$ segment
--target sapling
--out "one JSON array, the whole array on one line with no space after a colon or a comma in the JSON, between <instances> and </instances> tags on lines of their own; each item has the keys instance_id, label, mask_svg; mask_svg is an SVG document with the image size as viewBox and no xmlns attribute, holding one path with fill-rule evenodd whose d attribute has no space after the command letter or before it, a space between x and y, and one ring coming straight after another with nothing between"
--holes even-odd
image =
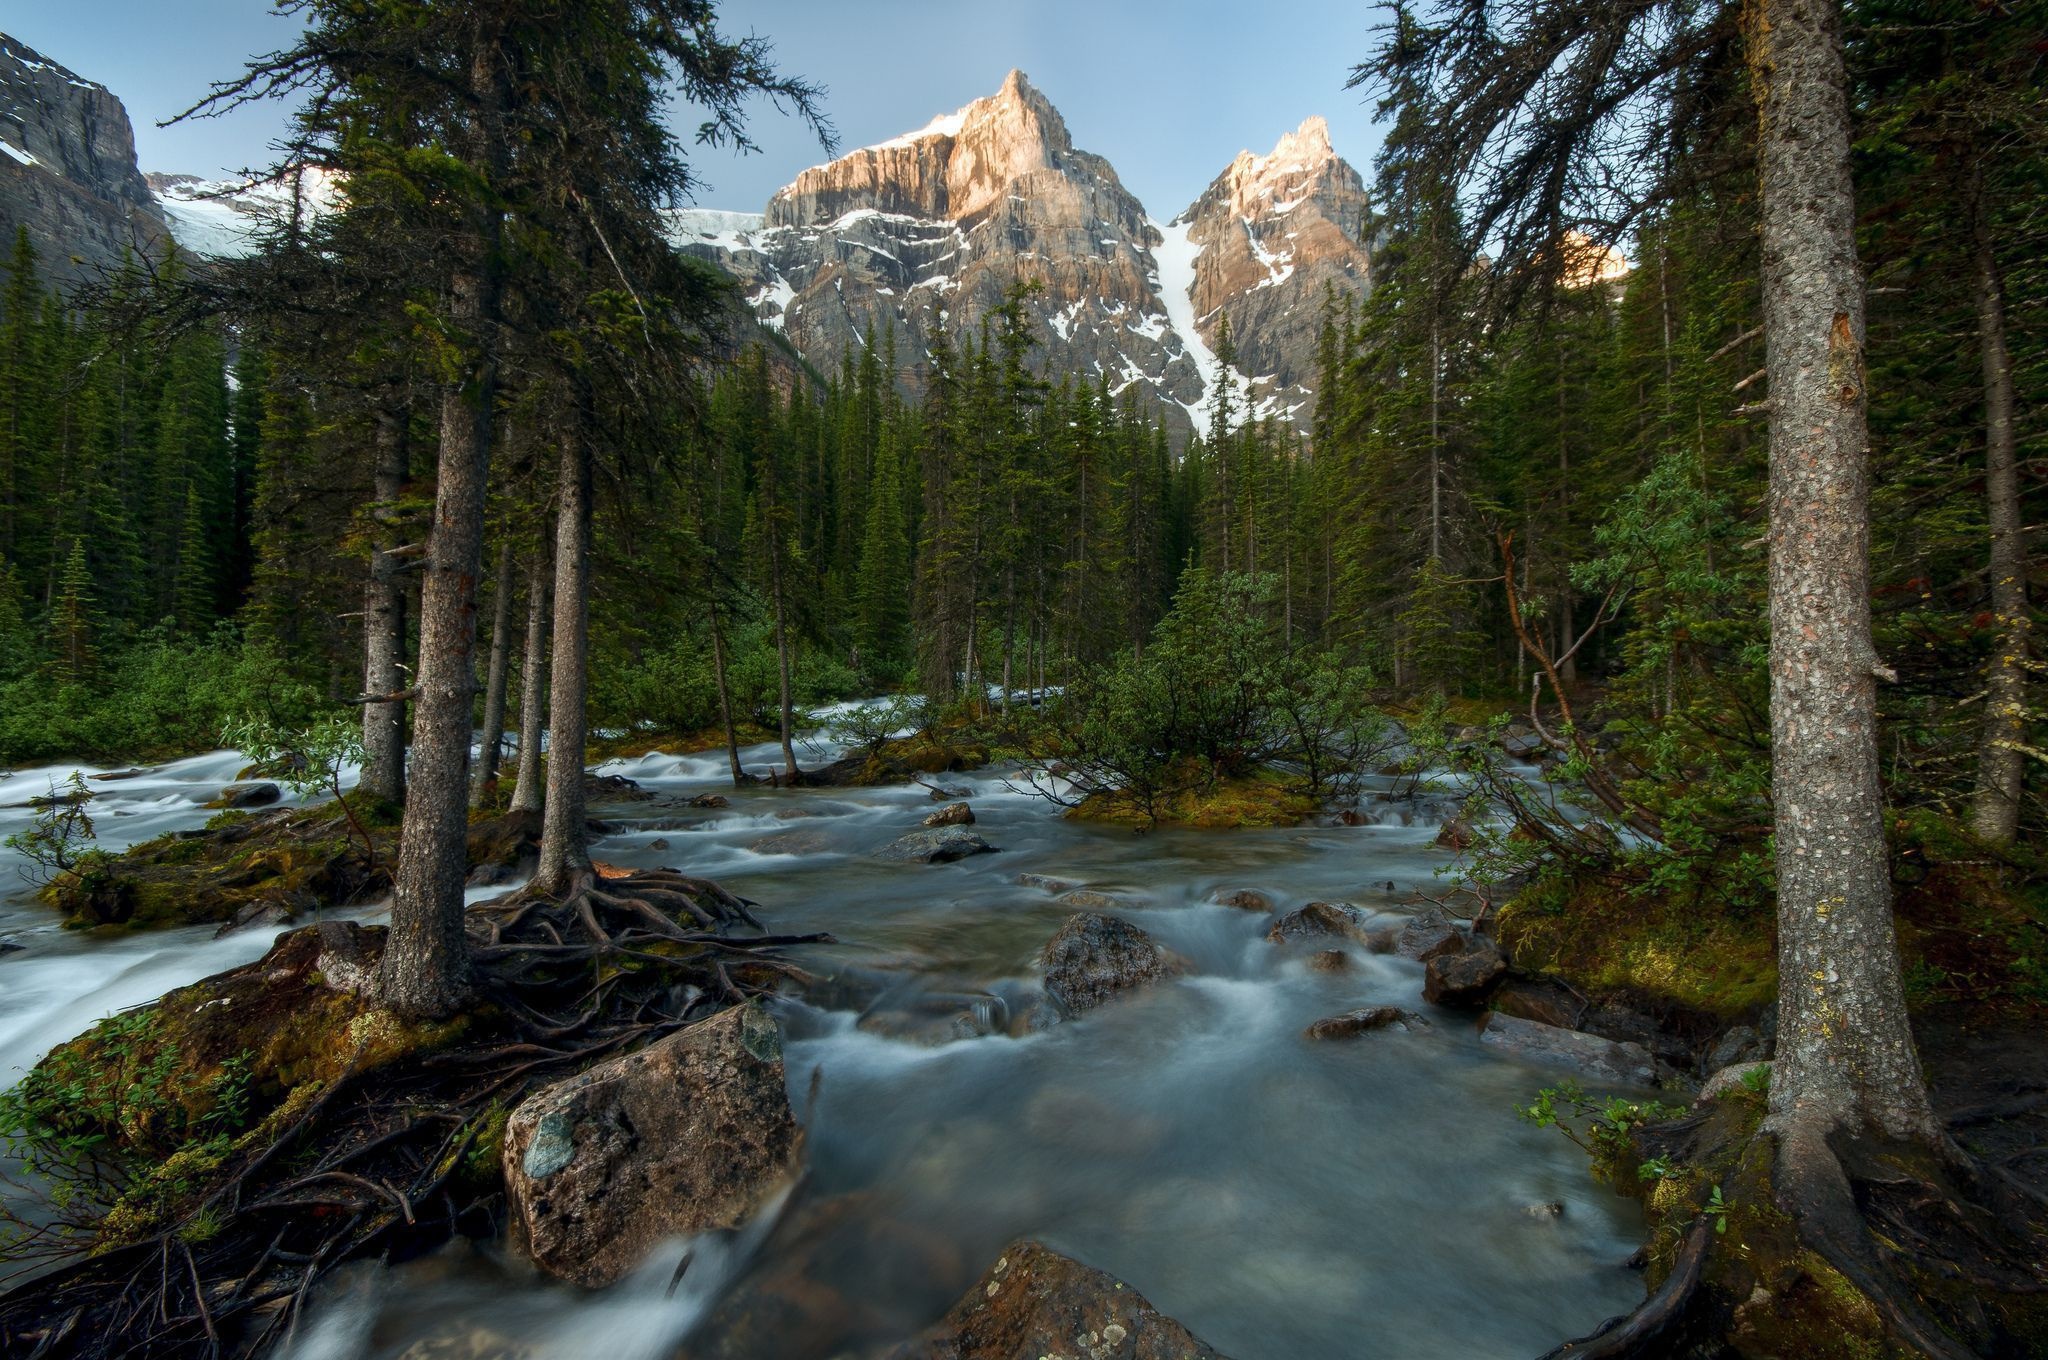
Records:
<instances>
[{"instance_id":1,"label":"sapling","mask_svg":"<svg viewBox=\"0 0 2048 1360\"><path fill-rule=\"evenodd\" d=\"M301 728L282 727L267 719L250 718L229 724L222 734L223 743L248 755L257 765L276 770L278 779L302 797L329 791L342 810L353 835L361 839L372 874L380 871L373 839L344 794L341 784L341 771L352 765L360 768L364 757L361 728L343 717L330 717Z\"/></svg>"}]
</instances>

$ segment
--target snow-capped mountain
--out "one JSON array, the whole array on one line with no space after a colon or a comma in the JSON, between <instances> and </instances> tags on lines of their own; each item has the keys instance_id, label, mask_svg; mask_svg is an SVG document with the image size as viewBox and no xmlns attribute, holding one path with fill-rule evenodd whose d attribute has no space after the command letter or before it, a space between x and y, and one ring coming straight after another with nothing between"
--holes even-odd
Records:
<instances>
[{"instance_id":1,"label":"snow-capped mountain","mask_svg":"<svg viewBox=\"0 0 2048 1360\"><path fill-rule=\"evenodd\" d=\"M152 173L145 177L158 207L179 247L201 256L228 257L244 255L254 249L263 228L288 217L294 208L292 186L285 180L204 180L193 175ZM339 196L331 176L314 168L303 172L300 208L318 213L333 205Z\"/></svg>"},{"instance_id":2,"label":"snow-capped mountain","mask_svg":"<svg viewBox=\"0 0 2048 1360\"><path fill-rule=\"evenodd\" d=\"M741 280L756 316L826 373L892 334L898 379L913 392L923 385L934 340L971 337L1019 279L1043 285L1028 301L1042 370L1104 380L1116 395L1144 397L1179 432L1202 427L1223 370L1215 349L1225 314L1234 344L1238 415L1285 418L1305 428L1312 412L1317 338L1325 288L1362 292L1371 282L1369 213L1362 178L1332 150L1322 119L1310 119L1263 157L1243 151L1189 208L1166 222L1147 212L1104 158L1076 147L1061 114L1016 70L995 93L917 130L802 172L757 214L691 209L673 215L677 246L718 263ZM0 232L27 225L52 279L78 278L169 236L203 257L244 254L265 221L291 209L289 187L137 173L128 115L113 94L0 35ZM304 186L315 210L333 201L333 184Z\"/></svg>"},{"instance_id":3,"label":"snow-capped mountain","mask_svg":"<svg viewBox=\"0 0 2048 1360\"><path fill-rule=\"evenodd\" d=\"M676 213L673 232L681 248L714 260L742 280L762 322L782 331L805 358L826 371L893 329L899 375L913 388L922 381L922 358L935 336L972 334L1018 278L1044 283L1029 304L1052 371L1107 376L1112 392L1145 394L1182 430L1202 425L1221 368L1213 348L1221 318L1230 315L1241 409L1307 423L1324 284L1359 292L1369 284L1365 194L1359 174L1335 155L1321 119L1312 119L1264 158L1242 153L1190 209L1164 224L1150 216L1103 158L1076 148L1060 113L1017 71L994 94L912 132L803 172L758 214L694 210Z\"/></svg>"}]
</instances>

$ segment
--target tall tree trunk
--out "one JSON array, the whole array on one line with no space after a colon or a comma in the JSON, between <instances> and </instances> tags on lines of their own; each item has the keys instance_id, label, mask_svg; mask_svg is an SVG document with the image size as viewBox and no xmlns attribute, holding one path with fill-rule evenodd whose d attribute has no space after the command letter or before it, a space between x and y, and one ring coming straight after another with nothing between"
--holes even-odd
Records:
<instances>
[{"instance_id":1,"label":"tall tree trunk","mask_svg":"<svg viewBox=\"0 0 2048 1360\"><path fill-rule=\"evenodd\" d=\"M722 726L725 737L731 772L735 787L743 787L746 781L740 757L729 684L727 654L722 620L718 607L714 588L709 598L709 614L713 648L714 674Z\"/></svg>"},{"instance_id":2,"label":"tall tree trunk","mask_svg":"<svg viewBox=\"0 0 2048 1360\"><path fill-rule=\"evenodd\" d=\"M452 317L481 347L461 385L450 384L443 396L436 502L421 591L418 680L412 763L380 987L385 1002L402 1016L442 1018L460 1009L468 994L468 953L463 920L469 753L472 733L476 604L497 372L494 337L488 336L498 312L498 283L490 267L459 273L452 281Z\"/></svg>"},{"instance_id":3,"label":"tall tree trunk","mask_svg":"<svg viewBox=\"0 0 2048 1360\"><path fill-rule=\"evenodd\" d=\"M1561 340L1558 349L1557 378L1557 442L1561 533L1570 533L1572 489L1567 428L1567 410L1564 351ZM1567 569L1559 585L1560 647L1566 657L1559 668L1562 680L1568 684L1576 681L1576 654L1569 651L1576 638L1574 589Z\"/></svg>"},{"instance_id":4,"label":"tall tree trunk","mask_svg":"<svg viewBox=\"0 0 2048 1360\"><path fill-rule=\"evenodd\" d=\"M504 725L511 620L513 551L509 534L501 545L495 576L495 595L491 646L485 691L483 722L478 758L472 774L471 802L480 806L492 795L498 779Z\"/></svg>"},{"instance_id":5,"label":"tall tree trunk","mask_svg":"<svg viewBox=\"0 0 2048 1360\"><path fill-rule=\"evenodd\" d=\"M509 810L515 812L539 812L545 801L542 751L546 721L543 702L546 681L548 580L551 558L543 543L536 543L529 571L528 604L521 691L517 773Z\"/></svg>"},{"instance_id":6,"label":"tall tree trunk","mask_svg":"<svg viewBox=\"0 0 2048 1360\"><path fill-rule=\"evenodd\" d=\"M387 528L410 474L406 406L394 401L381 405L375 415L375 460L372 474L373 518L379 526L371 555L364 610L365 651L364 696L396 695L406 688L404 673L408 597L400 560L390 550L399 546L397 530ZM363 704L364 765L358 787L361 792L394 805L403 801L405 793L405 700Z\"/></svg>"},{"instance_id":7,"label":"tall tree trunk","mask_svg":"<svg viewBox=\"0 0 2048 1360\"><path fill-rule=\"evenodd\" d=\"M1767 1124L1801 1166L1823 1155L1829 1134L1940 1140L1906 1015L1893 920L1878 771L1875 682L1883 672L1871 636L1868 554L1869 463L1863 282L1856 255L1840 11L1836 0L1753 0L1746 10L1748 57L1759 98L1764 312L1769 385L1770 669L1780 991L1779 1033Z\"/></svg>"},{"instance_id":8,"label":"tall tree trunk","mask_svg":"<svg viewBox=\"0 0 2048 1360\"><path fill-rule=\"evenodd\" d=\"M539 892L559 896L574 890L591 871L586 832L584 778L585 757L592 472L579 406L560 449L546 792L540 852L534 882Z\"/></svg>"},{"instance_id":9,"label":"tall tree trunk","mask_svg":"<svg viewBox=\"0 0 2048 1360\"><path fill-rule=\"evenodd\" d=\"M443 386L434 519L428 538L419 609L419 656L411 770L379 990L389 1008L410 1018L443 1018L456 1012L469 998L469 957L464 922L469 749L472 735L476 601L498 380L502 214L493 203L474 207L461 254L450 272L448 320L470 351L460 380ZM504 70L495 34L477 32L467 82L476 104L469 159L493 191L504 162Z\"/></svg>"},{"instance_id":10,"label":"tall tree trunk","mask_svg":"<svg viewBox=\"0 0 2048 1360\"><path fill-rule=\"evenodd\" d=\"M1986 510L1990 536L1989 573L1995 642L1986 666L1986 707L1978 754L1977 786L1972 811L1975 834L1994 845L2009 845L2016 835L2024 770L2025 688L2031 629L2027 597L2027 551L2021 508L2015 428L2015 386L2006 330L2006 303L1979 161L1972 163L1967 193L1972 233L1974 286L1983 379L1986 432Z\"/></svg>"},{"instance_id":11,"label":"tall tree trunk","mask_svg":"<svg viewBox=\"0 0 2048 1360\"><path fill-rule=\"evenodd\" d=\"M793 781L799 772L793 748L793 711L792 676L785 602L781 533L779 527L770 534L771 593L778 666L779 734L786 776Z\"/></svg>"}]
</instances>

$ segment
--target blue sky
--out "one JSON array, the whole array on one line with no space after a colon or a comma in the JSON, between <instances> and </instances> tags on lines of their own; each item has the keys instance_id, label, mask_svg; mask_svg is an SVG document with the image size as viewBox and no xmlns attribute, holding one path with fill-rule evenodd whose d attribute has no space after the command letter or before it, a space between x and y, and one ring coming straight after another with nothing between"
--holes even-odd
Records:
<instances>
[{"instance_id":1,"label":"blue sky","mask_svg":"<svg viewBox=\"0 0 2048 1360\"><path fill-rule=\"evenodd\" d=\"M726 29L769 37L782 67L828 86L827 107L847 148L885 140L995 90L1010 67L1021 67L1065 115L1079 147L1105 155L1153 214L1164 219L1186 207L1241 148L1262 152L1312 113L1327 117L1336 149L1366 173L1379 136L1357 94L1342 88L1349 66L1366 56L1377 17L1370 3L1297 0L1282 9L1210 0L1011 0L1007 3L943 3L925 0L730 0L720 7ZM0 29L121 96L135 121L141 168L213 175L259 161L282 119L268 110L166 129L152 126L200 97L210 80L233 74L248 55L278 47L291 33L259 0L0 0ZM772 191L824 156L799 125L762 105L753 122L761 153L743 158L699 152L692 161L706 185L701 205L758 211Z\"/></svg>"}]
</instances>

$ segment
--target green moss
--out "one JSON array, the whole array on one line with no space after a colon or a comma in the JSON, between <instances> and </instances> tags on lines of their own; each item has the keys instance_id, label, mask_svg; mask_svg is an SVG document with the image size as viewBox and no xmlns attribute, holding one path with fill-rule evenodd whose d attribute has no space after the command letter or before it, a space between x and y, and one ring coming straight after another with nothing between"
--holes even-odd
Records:
<instances>
[{"instance_id":1,"label":"green moss","mask_svg":"<svg viewBox=\"0 0 2048 1360\"><path fill-rule=\"evenodd\" d=\"M1499 918L1499 939L1519 967L1530 972L1555 974L1587 993L1615 995L1659 1007L1678 1006L1726 1020L1748 1017L1775 997L1777 982L1774 932L1767 918L1725 911L1712 902L1632 892L1624 885L1606 880L1548 880L1531 886L1504 907Z\"/></svg>"},{"instance_id":2,"label":"green moss","mask_svg":"<svg viewBox=\"0 0 2048 1360\"><path fill-rule=\"evenodd\" d=\"M1124 793L1094 793L1067 814L1076 820L1142 828L1160 824L1183 825L1210 829L1291 827L1314 815L1320 805L1278 771L1265 771L1243 778L1218 780L1206 787L1184 791L1148 807Z\"/></svg>"}]
</instances>

